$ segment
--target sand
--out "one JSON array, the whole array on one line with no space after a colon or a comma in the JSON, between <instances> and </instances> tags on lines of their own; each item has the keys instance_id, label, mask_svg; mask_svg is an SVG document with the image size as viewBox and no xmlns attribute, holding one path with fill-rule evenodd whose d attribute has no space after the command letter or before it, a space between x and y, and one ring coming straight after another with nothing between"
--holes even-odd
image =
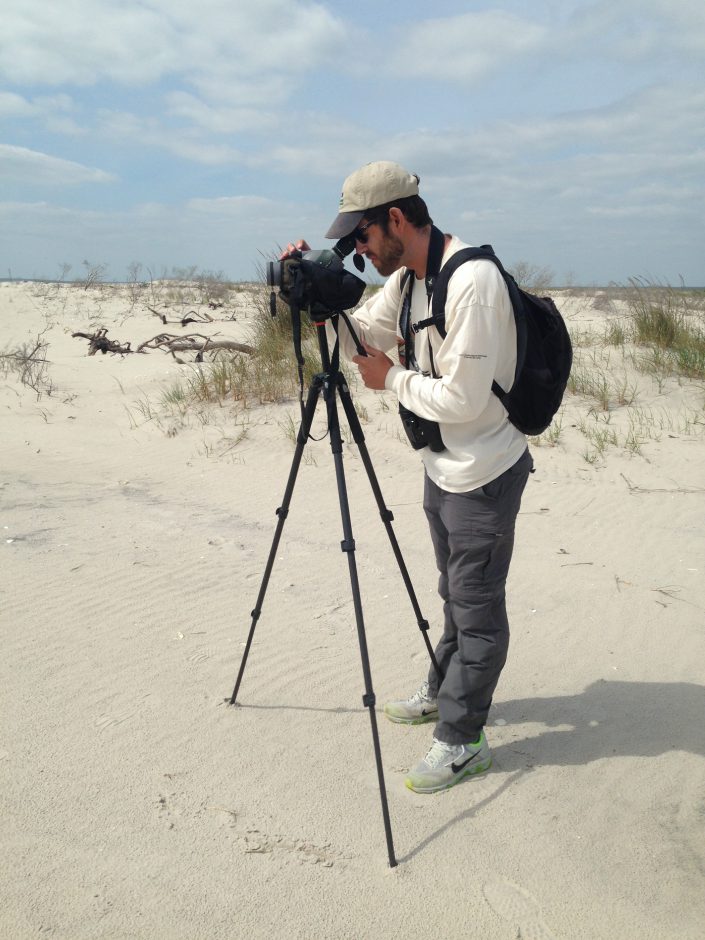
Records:
<instances>
[{"instance_id":1,"label":"sand","mask_svg":"<svg viewBox=\"0 0 705 940\"><path fill-rule=\"evenodd\" d=\"M177 419L163 412L161 394L192 369L163 354L91 357L72 331L108 327L111 337L136 344L164 329L143 303L131 308L125 291L0 284L0 350L13 349L43 333L52 393L2 377L1 583L2 633L0 764L1 833L0 937L15 940L47 936L64 940L174 940L455 937L516 938L701 938L705 932L705 448L702 387L672 378L659 385L641 375L636 402L615 409L612 426L640 428L640 454L621 443L592 458L579 424L588 420L589 401L568 397L558 441L533 447L536 469L524 497L508 591L513 643L486 729L495 761L490 772L436 796L415 795L404 787L403 776L430 745L432 726L404 727L378 720L397 867L389 866L346 558L334 470L328 440L307 446L235 708L229 704L277 521L294 448L280 425L298 404L252 407L242 441L242 413L221 405ZM356 447L345 445L344 460L372 677L378 703L412 692L427 670L427 654ZM421 497L421 462L400 437L393 399L357 387L369 451L433 640L439 636L441 613ZM614 311L579 297L563 300L573 328L597 329ZM243 339L252 309L245 294L236 319L203 328L234 340ZM628 366L613 352L617 373Z\"/></svg>"}]
</instances>

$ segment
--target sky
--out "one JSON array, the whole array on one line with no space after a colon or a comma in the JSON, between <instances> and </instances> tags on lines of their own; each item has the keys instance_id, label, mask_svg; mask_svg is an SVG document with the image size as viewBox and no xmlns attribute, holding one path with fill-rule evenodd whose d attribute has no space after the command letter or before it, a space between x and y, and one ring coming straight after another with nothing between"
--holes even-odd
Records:
<instances>
[{"instance_id":1,"label":"sky","mask_svg":"<svg viewBox=\"0 0 705 940\"><path fill-rule=\"evenodd\" d=\"M359 0L355 3L265 0L4 0L0 36L0 278L56 278L70 264L69 279L83 277L88 266L105 266L105 278L124 281L135 263L155 276L192 266L236 280L255 280L278 247L300 236L322 249L347 175L368 161L395 160L417 174L435 223L470 244L491 243L507 266L520 262L554 271L554 283L599 286L640 278L705 286L705 4L700 0L553 0L486 2Z\"/></svg>"}]
</instances>

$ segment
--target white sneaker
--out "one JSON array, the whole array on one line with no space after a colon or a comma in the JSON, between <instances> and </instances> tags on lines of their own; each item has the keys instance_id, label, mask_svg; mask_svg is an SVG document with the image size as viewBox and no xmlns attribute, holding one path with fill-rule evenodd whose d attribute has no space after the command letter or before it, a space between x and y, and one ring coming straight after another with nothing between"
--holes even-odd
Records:
<instances>
[{"instance_id":1,"label":"white sneaker","mask_svg":"<svg viewBox=\"0 0 705 940\"><path fill-rule=\"evenodd\" d=\"M415 693L408 700L388 702L384 706L384 714L393 722L414 725L437 720L438 715L438 708L437 699L429 697L428 688L428 681L425 681Z\"/></svg>"},{"instance_id":2,"label":"white sneaker","mask_svg":"<svg viewBox=\"0 0 705 940\"><path fill-rule=\"evenodd\" d=\"M434 738L434 743L424 759L410 771L405 780L406 787L418 793L432 793L451 787L465 778L487 771L492 763L490 750L483 732L477 742L464 745L452 745Z\"/></svg>"}]
</instances>

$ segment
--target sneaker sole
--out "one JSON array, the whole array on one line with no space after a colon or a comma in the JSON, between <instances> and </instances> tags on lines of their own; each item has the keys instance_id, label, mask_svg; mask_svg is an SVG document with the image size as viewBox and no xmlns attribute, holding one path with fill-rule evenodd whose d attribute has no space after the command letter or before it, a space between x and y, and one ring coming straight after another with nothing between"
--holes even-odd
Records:
<instances>
[{"instance_id":1,"label":"sneaker sole","mask_svg":"<svg viewBox=\"0 0 705 940\"><path fill-rule=\"evenodd\" d=\"M481 762L450 780L449 782L429 787L423 787L415 786L409 778L405 779L405 784L408 789L414 792L424 794L430 794L443 791L451 788L462 781L470 777L480 774L489 770L492 764L491 756L488 760Z\"/></svg>"},{"instance_id":2,"label":"sneaker sole","mask_svg":"<svg viewBox=\"0 0 705 940\"><path fill-rule=\"evenodd\" d=\"M409 725L416 725L438 721L438 710L428 715L422 716L415 718L406 718L398 716L395 716L385 711L384 714L391 722Z\"/></svg>"}]
</instances>

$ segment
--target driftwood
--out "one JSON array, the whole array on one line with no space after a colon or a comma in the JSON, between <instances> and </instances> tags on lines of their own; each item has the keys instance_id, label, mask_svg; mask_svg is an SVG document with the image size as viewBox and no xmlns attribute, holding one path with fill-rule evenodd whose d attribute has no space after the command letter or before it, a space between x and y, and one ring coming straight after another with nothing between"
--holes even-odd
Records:
<instances>
[{"instance_id":1,"label":"driftwood","mask_svg":"<svg viewBox=\"0 0 705 940\"><path fill-rule=\"evenodd\" d=\"M195 352L195 361L202 362L204 353L219 350L226 350L251 354L255 351L252 346L234 341L218 339L200 334L188 334L184 336L178 336L173 334L163 333L141 344L138 348L138 352L148 349L154 349L161 348L169 352L177 359L176 352Z\"/></svg>"},{"instance_id":2,"label":"driftwood","mask_svg":"<svg viewBox=\"0 0 705 940\"><path fill-rule=\"evenodd\" d=\"M80 332L72 333L72 337L84 338L89 340L89 350L88 355L92 356L99 352L105 354L108 352L115 354L126 354L136 352L131 347L130 341L124 344L107 338L107 328L102 328L91 334Z\"/></svg>"},{"instance_id":3,"label":"driftwood","mask_svg":"<svg viewBox=\"0 0 705 940\"><path fill-rule=\"evenodd\" d=\"M166 314L162 313L150 306L146 308L161 320L164 325L170 322L179 323L182 327L191 323L202 322L214 322L214 318L207 313L202 311L190 310L180 319L168 320ZM209 305L210 309L216 309L210 305Z\"/></svg>"},{"instance_id":4,"label":"driftwood","mask_svg":"<svg viewBox=\"0 0 705 940\"><path fill-rule=\"evenodd\" d=\"M91 334L80 332L73 333L72 337L89 339L89 355L94 355L99 351L104 354L108 352L115 354L144 353L151 349L162 349L172 354L177 361L182 362L175 354L179 352L195 353L195 362L202 362L204 353L222 350L251 354L255 351L252 346L231 340L219 339L199 334L189 334L182 336L165 333L160 334L142 343L134 351L129 342L123 344L107 338L107 328L102 328Z\"/></svg>"},{"instance_id":5,"label":"driftwood","mask_svg":"<svg viewBox=\"0 0 705 940\"><path fill-rule=\"evenodd\" d=\"M158 317L165 326L168 322L179 323L182 327L191 323L204 322L215 322L215 318L211 316L206 311L197 311L193 309L189 310L181 319L168 320L167 315L148 305L147 309L154 315ZM217 304L213 302L208 302L209 309L214 310L222 308L224 304ZM234 322L236 318L234 315L225 319L229 322Z\"/></svg>"}]
</instances>

